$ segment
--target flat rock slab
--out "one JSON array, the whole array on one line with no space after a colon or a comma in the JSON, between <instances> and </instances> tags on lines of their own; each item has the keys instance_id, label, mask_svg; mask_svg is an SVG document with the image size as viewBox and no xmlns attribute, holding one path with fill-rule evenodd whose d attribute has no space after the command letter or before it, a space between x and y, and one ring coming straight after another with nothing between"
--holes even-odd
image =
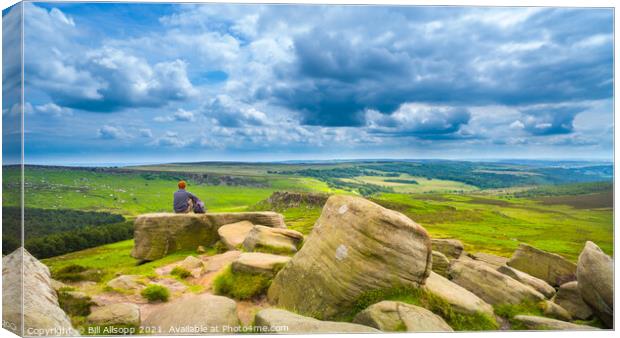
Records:
<instances>
[{"instance_id":1,"label":"flat rock slab","mask_svg":"<svg viewBox=\"0 0 620 338\"><path fill-rule=\"evenodd\" d=\"M577 267L577 279L580 292L583 299L590 307L593 311L603 322L609 328L613 328L614 290L614 271L613 260L600 249L594 242L587 241L579 257Z\"/></svg>"},{"instance_id":2,"label":"flat rock slab","mask_svg":"<svg viewBox=\"0 0 620 338\"><path fill-rule=\"evenodd\" d=\"M236 250L240 249L245 239L250 231L254 226L254 224L248 221L243 221L221 226L218 230L218 234L220 237L220 241L230 250Z\"/></svg>"},{"instance_id":3,"label":"flat rock slab","mask_svg":"<svg viewBox=\"0 0 620 338\"><path fill-rule=\"evenodd\" d=\"M513 268L506 265L502 265L496 270L522 283L530 286L541 293L547 298L551 298L555 293L555 289L545 281Z\"/></svg>"},{"instance_id":4,"label":"flat rock slab","mask_svg":"<svg viewBox=\"0 0 620 338\"><path fill-rule=\"evenodd\" d=\"M91 313L87 318L88 324L103 326L129 326L136 327L140 325L140 310L138 305L131 303L116 303L94 308Z\"/></svg>"},{"instance_id":5,"label":"flat rock slab","mask_svg":"<svg viewBox=\"0 0 620 338\"><path fill-rule=\"evenodd\" d=\"M502 304L511 304L515 305L527 300L537 302L545 299L544 295L529 286L523 284L497 271L485 263L474 261L456 260L452 262L449 272L449 276L453 282L472 292L491 305Z\"/></svg>"},{"instance_id":6,"label":"flat rock slab","mask_svg":"<svg viewBox=\"0 0 620 338\"><path fill-rule=\"evenodd\" d=\"M513 319L530 330L598 330L598 328L593 327L584 325L580 325L564 321L543 317L538 316L522 315L516 315Z\"/></svg>"},{"instance_id":7,"label":"flat rock slab","mask_svg":"<svg viewBox=\"0 0 620 338\"><path fill-rule=\"evenodd\" d=\"M498 268L506 264L509 259L508 258L495 255L486 253L478 252L477 253L469 254L474 260L481 261L490 265L494 267L494 268Z\"/></svg>"},{"instance_id":8,"label":"flat rock slab","mask_svg":"<svg viewBox=\"0 0 620 338\"><path fill-rule=\"evenodd\" d=\"M2 301L3 327L21 336L31 336L34 330L42 330L44 336L75 336L80 334L72 327L69 317L59 306L56 292L52 286L52 281L48 267L40 262L23 248L19 248L7 256L2 257L2 288L3 294ZM24 331L22 329L23 323Z\"/></svg>"},{"instance_id":9,"label":"flat rock slab","mask_svg":"<svg viewBox=\"0 0 620 338\"><path fill-rule=\"evenodd\" d=\"M382 207L363 198L351 196L335 195L329 198L320 216L302 248L282 270L275 277L268 291L270 302L276 306L321 319L332 319L345 312L351 311L359 297L370 291L393 288L395 285L416 287L422 284L431 272L431 257L430 238L424 228L402 214Z\"/></svg>"},{"instance_id":10,"label":"flat rock slab","mask_svg":"<svg viewBox=\"0 0 620 338\"><path fill-rule=\"evenodd\" d=\"M400 302L390 301L383 301L372 305L361 312L355 317L353 322L364 325L376 328L382 331L387 332L403 331L410 332L451 332L453 330L444 320L427 309L417 306Z\"/></svg>"},{"instance_id":11,"label":"flat rock slab","mask_svg":"<svg viewBox=\"0 0 620 338\"><path fill-rule=\"evenodd\" d=\"M236 273L261 274L269 276L273 276L287 264L291 259L291 257L264 253L242 253L231 265L232 271Z\"/></svg>"},{"instance_id":12,"label":"flat rock slab","mask_svg":"<svg viewBox=\"0 0 620 338\"><path fill-rule=\"evenodd\" d=\"M450 259L458 259L461 255L463 251L464 247L461 241L454 239L432 239L432 249L436 251L440 252Z\"/></svg>"},{"instance_id":13,"label":"flat rock slab","mask_svg":"<svg viewBox=\"0 0 620 338\"><path fill-rule=\"evenodd\" d=\"M134 247L131 254L134 258L145 260L155 260L161 258L170 253L181 250L194 250L200 246L210 246L220 239L217 230L224 225L244 221L276 228L286 228L283 215L273 212L241 212L237 213L178 214L170 213L156 213L140 215L134 222Z\"/></svg>"},{"instance_id":14,"label":"flat rock slab","mask_svg":"<svg viewBox=\"0 0 620 338\"><path fill-rule=\"evenodd\" d=\"M280 253L285 254L293 254L297 252L305 237L300 232L293 230L287 229L273 228L260 225L255 225L249 232L243 242L243 247L249 251L256 251L272 253L276 254Z\"/></svg>"},{"instance_id":15,"label":"flat rock slab","mask_svg":"<svg viewBox=\"0 0 620 338\"><path fill-rule=\"evenodd\" d=\"M509 266L545 281L552 286L558 286L570 281L576 280L576 265L559 255L538 249L526 244L522 243L513 254L507 264Z\"/></svg>"},{"instance_id":16,"label":"flat rock slab","mask_svg":"<svg viewBox=\"0 0 620 338\"><path fill-rule=\"evenodd\" d=\"M237 314L237 307L235 302L229 298L207 294L202 294L198 295L188 295L154 309L142 323L143 327L153 327L159 329L152 334L170 335L191 334L199 335L209 333L220 333L225 332L226 327L238 327L240 324Z\"/></svg>"},{"instance_id":17,"label":"flat rock slab","mask_svg":"<svg viewBox=\"0 0 620 338\"><path fill-rule=\"evenodd\" d=\"M483 313L489 315L492 319L494 316L493 307L477 296L473 293L453 282L436 273L432 272L425 282L424 288L431 293L447 301L452 306L453 310L460 313L469 314Z\"/></svg>"},{"instance_id":18,"label":"flat rock slab","mask_svg":"<svg viewBox=\"0 0 620 338\"><path fill-rule=\"evenodd\" d=\"M272 328L271 333L279 333L283 334L292 333L300 333L304 334L313 333L380 333L377 329L370 327L352 323L341 322L321 321L314 318L302 316L294 313L279 309L269 308L258 312L255 317L255 325Z\"/></svg>"},{"instance_id":19,"label":"flat rock slab","mask_svg":"<svg viewBox=\"0 0 620 338\"><path fill-rule=\"evenodd\" d=\"M577 281L562 284L552 299L552 301L567 310L573 318L584 320L589 319L593 313L589 306L584 301L580 292Z\"/></svg>"}]
</instances>

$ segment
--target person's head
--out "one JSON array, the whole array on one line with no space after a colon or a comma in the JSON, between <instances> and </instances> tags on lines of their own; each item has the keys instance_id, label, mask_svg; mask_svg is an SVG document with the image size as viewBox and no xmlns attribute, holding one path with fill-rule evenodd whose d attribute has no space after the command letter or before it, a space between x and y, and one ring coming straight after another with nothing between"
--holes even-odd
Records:
<instances>
[{"instance_id":1,"label":"person's head","mask_svg":"<svg viewBox=\"0 0 620 338\"><path fill-rule=\"evenodd\" d=\"M186 182L182 180L180 181L179 181L178 185L179 189L185 189L186 187Z\"/></svg>"}]
</instances>

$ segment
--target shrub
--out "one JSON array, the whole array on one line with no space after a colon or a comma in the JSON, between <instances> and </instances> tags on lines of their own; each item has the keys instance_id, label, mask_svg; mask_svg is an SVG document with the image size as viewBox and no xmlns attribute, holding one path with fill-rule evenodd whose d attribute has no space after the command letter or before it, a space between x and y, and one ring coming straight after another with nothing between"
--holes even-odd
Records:
<instances>
[{"instance_id":1,"label":"shrub","mask_svg":"<svg viewBox=\"0 0 620 338\"><path fill-rule=\"evenodd\" d=\"M141 295L150 302L162 301L165 302L167 301L170 295L168 288L157 284L149 284L146 288L142 290Z\"/></svg>"},{"instance_id":2,"label":"shrub","mask_svg":"<svg viewBox=\"0 0 620 338\"><path fill-rule=\"evenodd\" d=\"M227 295L239 300L249 299L265 292L272 280L266 276L258 274L257 275L242 273L233 273L229 264L221 273L217 275L213 282L214 290L216 294Z\"/></svg>"},{"instance_id":3,"label":"shrub","mask_svg":"<svg viewBox=\"0 0 620 338\"><path fill-rule=\"evenodd\" d=\"M90 313L90 306L94 304L90 297L83 298L81 297L75 297L71 292L67 292L61 291L58 295L59 306L68 314L72 316L88 316Z\"/></svg>"},{"instance_id":4,"label":"shrub","mask_svg":"<svg viewBox=\"0 0 620 338\"><path fill-rule=\"evenodd\" d=\"M188 278L190 275L191 277L191 272L186 269L177 266L171 271L171 275L173 275L183 279Z\"/></svg>"},{"instance_id":5,"label":"shrub","mask_svg":"<svg viewBox=\"0 0 620 338\"><path fill-rule=\"evenodd\" d=\"M469 314L465 314L454 311L451 305L444 299L434 294L423 289L405 286L386 289L368 291L361 295L355 303L353 309L350 313L345 314L345 318L352 319L355 315L369 306L384 300L398 301L422 307L427 309L444 319L448 325L456 331L466 331L495 330L499 328L495 319L484 313Z\"/></svg>"},{"instance_id":6,"label":"shrub","mask_svg":"<svg viewBox=\"0 0 620 338\"><path fill-rule=\"evenodd\" d=\"M79 265L73 264L61 268L51 273L53 279L64 281L93 281L97 282L101 280L103 274L101 270L92 269Z\"/></svg>"}]
</instances>

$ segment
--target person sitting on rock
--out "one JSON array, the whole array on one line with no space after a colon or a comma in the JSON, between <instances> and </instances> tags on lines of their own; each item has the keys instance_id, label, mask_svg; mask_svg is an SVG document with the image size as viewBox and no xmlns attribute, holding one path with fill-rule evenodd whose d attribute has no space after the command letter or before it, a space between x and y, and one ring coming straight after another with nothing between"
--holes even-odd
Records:
<instances>
[{"instance_id":1,"label":"person sitting on rock","mask_svg":"<svg viewBox=\"0 0 620 338\"><path fill-rule=\"evenodd\" d=\"M198 212L204 212L204 203L197 197L191 193L185 190L186 186L186 182L182 180L178 183L179 190L174 193L174 201L173 199L174 209L175 213L188 213L194 211L198 206Z\"/></svg>"}]
</instances>

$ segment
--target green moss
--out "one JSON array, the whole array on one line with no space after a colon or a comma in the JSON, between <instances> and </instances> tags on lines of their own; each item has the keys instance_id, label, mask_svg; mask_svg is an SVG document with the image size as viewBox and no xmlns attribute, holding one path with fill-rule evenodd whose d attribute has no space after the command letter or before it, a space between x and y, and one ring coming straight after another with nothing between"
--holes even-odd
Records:
<instances>
[{"instance_id":1,"label":"green moss","mask_svg":"<svg viewBox=\"0 0 620 338\"><path fill-rule=\"evenodd\" d=\"M271 283L271 279L265 275L257 274L257 275L242 273L233 273L229 264L221 273L219 273L213 281L214 292L217 294L230 296L236 299L248 299L264 293Z\"/></svg>"},{"instance_id":2,"label":"green moss","mask_svg":"<svg viewBox=\"0 0 620 338\"><path fill-rule=\"evenodd\" d=\"M602 329L606 329L605 325L599 318L595 317L593 319L589 320L576 320L572 322L579 325L585 325L594 327Z\"/></svg>"},{"instance_id":3,"label":"green moss","mask_svg":"<svg viewBox=\"0 0 620 338\"><path fill-rule=\"evenodd\" d=\"M176 276L182 279L189 278L187 277L191 276L191 272L186 269L177 266L171 271L171 275Z\"/></svg>"},{"instance_id":4,"label":"green moss","mask_svg":"<svg viewBox=\"0 0 620 338\"><path fill-rule=\"evenodd\" d=\"M145 298L150 302L161 301L166 302L170 295L169 289L161 285L153 284L149 284L146 288L142 290L141 295Z\"/></svg>"},{"instance_id":5,"label":"green moss","mask_svg":"<svg viewBox=\"0 0 620 338\"><path fill-rule=\"evenodd\" d=\"M422 307L427 309L443 318L455 331L466 331L495 330L499 328L495 320L489 316L483 313L469 314L465 314L454 311L451 305L444 299L423 289L404 286L380 290L375 290L369 291L361 295L355 303L352 311L340 319L352 319L355 315L369 306L384 300L398 301Z\"/></svg>"},{"instance_id":6,"label":"green moss","mask_svg":"<svg viewBox=\"0 0 620 338\"><path fill-rule=\"evenodd\" d=\"M69 292L64 292L62 291L58 293L58 297L59 305L65 312L71 316L88 316L90 313L90 306L94 304L90 298L91 297L83 298L77 298L72 296Z\"/></svg>"}]
</instances>

